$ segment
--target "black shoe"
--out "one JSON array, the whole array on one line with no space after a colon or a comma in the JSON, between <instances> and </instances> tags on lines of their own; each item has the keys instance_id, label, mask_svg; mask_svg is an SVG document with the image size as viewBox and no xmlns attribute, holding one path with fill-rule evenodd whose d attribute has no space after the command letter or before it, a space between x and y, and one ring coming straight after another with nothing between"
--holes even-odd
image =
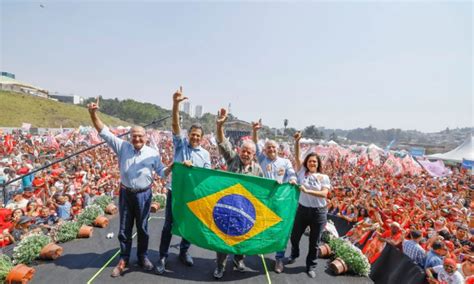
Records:
<instances>
[{"instance_id":1,"label":"black shoe","mask_svg":"<svg viewBox=\"0 0 474 284\"><path fill-rule=\"evenodd\" d=\"M166 257L165 259L164 257L159 260L154 269L155 274L161 275L164 274L165 270L166 262Z\"/></svg>"},{"instance_id":2,"label":"black shoe","mask_svg":"<svg viewBox=\"0 0 474 284\"><path fill-rule=\"evenodd\" d=\"M150 271L154 269L154 266L152 262L146 257L138 261L138 265L146 271Z\"/></svg>"},{"instance_id":3,"label":"black shoe","mask_svg":"<svg viewBox=\"0 0 474 284\"><path fill-rule=\"evenodd\" d=\"M225 267L220 267L218 265L214 271L213 275L215 279L221 279L223 276L225 271Z\"/></svg>"},{"instance_id":4,"label":"black shoe","mask_svg":"<svg viewBox=\"0 0 474 284\"><path fill-rule=\"evenodd\" d=\"M238 271L243 272L245 271L246 267L243 259L238 261L234 258L233 261L234 266Z\"/></svg>"},{"instance_id":5,"label":"black shoe","mask_svg":"<svg viewBox=\"0 0 474 284\"><path fill-rule=\"evenodd\" d=\"M288 258L288 262L286 263L291 264L295 263L297 257L291 256Z\"/></svg>"},{"instance_id":6,"label":"black shoe","mask_svg":"<svg viewBox=\"0 0 474 284\"><path fill-rule=\"evenodd\" d=\"M182 252L179 254L179 258L181 261L182 262L188 266L193 266L193 260L191 256L188 252Z\"/></svg>"},{"instance_id":7,"label":"black shoe","mask_svg":"<svg viewBox=\"0 0 474 284\"><path fill-rule=\"evenodd\" d=\"M307 271L308 276L311 278L315 278L316 276L316 272L314 270L311 270Z\"/></svg>"},{"instance_id":8,"label":"black shoe","mask_svg":"<svg viewBox=\"0 0 474 284\"><path fill-rule=\"evenodd\" d=\"M275 271L277 273L282 273L284 269L284 265L282 260L281 259L277 259L275 262L274 272Z\"/></svg>"}]
</instances>

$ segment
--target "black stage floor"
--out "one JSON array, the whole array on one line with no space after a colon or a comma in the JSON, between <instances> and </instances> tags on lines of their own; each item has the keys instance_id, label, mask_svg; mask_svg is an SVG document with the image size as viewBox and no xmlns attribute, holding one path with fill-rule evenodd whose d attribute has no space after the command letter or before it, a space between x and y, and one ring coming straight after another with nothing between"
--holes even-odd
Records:
<instances>
[{"instance_id":1,"label":"black stage floor","mask_svg":"<svg viewBox=\"0 0 474 284\"><path fill-rule=\"evenodd\" d=\"M313 279L309 278L305 272L304 262L307 250L308 237L303 236L301 245L302 255L294 264L287 265L283 273L278 274L273 271L274 253L262 256L247 256L245 262L249 271L241 272L234 270L231 262L228 263L224 277L220 280L215 280L212 275L215 268L215 253L195 246L191 246L190 252L194 259L194 266L188 267L181 263L178 258L180 237L173 237L170 253L167 263L167 270L165 274L160 276L152 273L143 271L139 268L134 266L135 258L136 238L134 238L134 247L132 252L131 267L120 277L111 279L110 274L113 268L118 262L118 244L117 235L119 224L117 215L110 218L110 226L104 229L94 228L93 238L87 239L79 239L63 244L64 252L62 256L55 261L47 262L39 262L35 267L36 273L31 283L159 283L204 283L208 282L239 283L335 283L347 284L374 283L368 278L350 275L336 276L327 270L328 260L319 258L317 276ZM154 262L158 260L158 251L161 232L164 220L164 210L158 213L153 214L149 222L150 239L149 246L149 258ZM106 236L110 232L114 232L114 238L108 240Z\"/></svg>"}]
</instances>

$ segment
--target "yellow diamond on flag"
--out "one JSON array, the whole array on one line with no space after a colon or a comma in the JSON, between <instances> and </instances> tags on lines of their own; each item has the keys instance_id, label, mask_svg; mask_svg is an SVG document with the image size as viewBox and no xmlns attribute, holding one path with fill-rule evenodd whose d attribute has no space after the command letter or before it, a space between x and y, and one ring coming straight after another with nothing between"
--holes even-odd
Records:
<instances>
[{"instance_id":1,"label":"yellow diamond on flag","mask_svg":"<svg viewBox=\"0 0 474 284\"><path fill-rule=\"evenodd\" d=\"M228 245L232 246L251 238L282 221L282 219L255 197L239 183L215 193L187 203L187 205L197 218Z\"/></svg>"}]
</instances>

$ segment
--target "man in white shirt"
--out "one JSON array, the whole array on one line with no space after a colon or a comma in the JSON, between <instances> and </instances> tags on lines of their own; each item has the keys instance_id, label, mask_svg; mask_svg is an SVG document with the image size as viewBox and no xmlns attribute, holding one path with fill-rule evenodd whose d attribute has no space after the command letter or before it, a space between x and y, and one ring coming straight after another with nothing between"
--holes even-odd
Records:
<instances>
[{"instance_id":1,"label":"man in white shirt","mask_svg":"<svg viewBox=\"0 0 474 284\"><path fill-rule=\"evenodd\" d=\"M446 258L443 263L443 265L439 265L431 268L427 268L426 271L427 277L429 282L432 283L434 282L435 278L433 275L433 272L437 273L437 278L436 278L439 282L443 283L452 284L464 284L464 279L460 272L457 269L456 261L451 258Z\"/></svg>"}]
</instances>

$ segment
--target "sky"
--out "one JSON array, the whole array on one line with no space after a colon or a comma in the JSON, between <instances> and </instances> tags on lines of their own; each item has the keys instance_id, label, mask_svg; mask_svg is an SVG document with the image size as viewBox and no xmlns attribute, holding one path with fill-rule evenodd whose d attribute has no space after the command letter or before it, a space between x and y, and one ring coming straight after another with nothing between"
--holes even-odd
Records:
<instances>
[{"instance_id":1,"label":"sky","mask_svg":"<svg viewBox=\"0 0 474 284\"><path fill-rule=\"evenodd\" d=\"M301 129L309 125L346 129L371 126L381 129L397 128L433 132L448 128L473 127L473 3L469 1L443 1L364 2L360 1L296 2L227 2L194 1L190 2L124 1L36 1L0 0L0 70L15 73L18 80L31 83L51 91L90 97L101 95L106 98L133 99L171 109L173 92L181 86L193 105L203 105L204 112L217 113L218 108L230 106L232 114L243 120L254 121L261 118L264 124L274 127L283 127L283 119L289 119L289 127Z\"/></svg>"}]
</instances>

